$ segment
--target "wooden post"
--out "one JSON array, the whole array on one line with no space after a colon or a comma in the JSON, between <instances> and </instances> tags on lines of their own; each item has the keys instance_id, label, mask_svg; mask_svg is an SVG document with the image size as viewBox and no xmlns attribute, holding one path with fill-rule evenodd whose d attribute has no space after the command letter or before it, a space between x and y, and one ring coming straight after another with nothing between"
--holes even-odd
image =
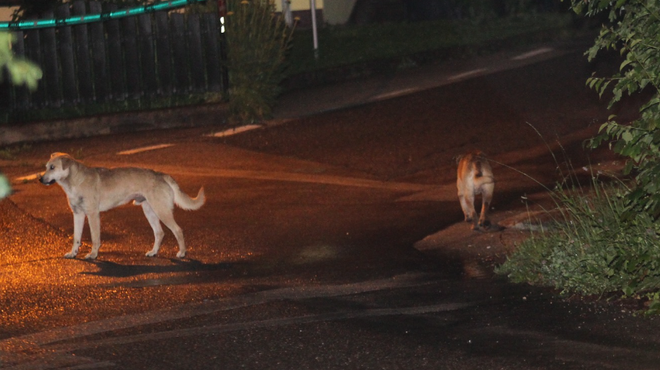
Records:
<instances>
[{"instance_id":1,"label":"wooden post","mask_svg":"<svg viewBox=\"0 0 660 370\"><path fill-rule=\"evenodd\" d=\"M173 48L175 79L175 93L179 94L187 92L190 90L189 68L190 64L187 61L189 56L186 50L186 38L187 36L185 31L184 16L183 14L175 13L170 14L171 26L171 30L170 35L172 36L173 40L172 44Z\"/></svg>"},{"instance_id":2,"label":"wooden post","mask_svg":"<svg viewBox=\"0 0 660 370\"><path fill-rule=\"evenodd\" d=\"M90 61L89 39L86 24L73 26L73 30L75 37L76 74L78 78L80 97L82 101L94 101L94 91ZM72 11L73 15L85 15L86 11L85 2L78 0L73 3Z\"/></svg>"},{"instance_id":3,"label":"wooden post","mask_svg":"<svg viewBox=\"0 0 660 370\"><path fill-rule=\"evenodd\" d=\"M156 78L156 66L152 27L151 14L142 14L138 16L139 36L139 49L143 82L143 96L150 96L154 95L158 88L158 84Z\"/></svg>"},{"instance_id":4,"label":"wooden post","mask_svg":"<svg viewBox=\"0 0 660 370\"><path fill-rule=\"evenodd\" d=\"M158 71L159 89L158 94L168 96L172 94L173 85L172 72L172 54L170 44L168 20L167 12L159 12L155 14L156 26L156 55Z\"/></svg>"},{"instance_id":5,"label":"wooden post","mask_svg":"<svg viewBox=\"0 0 660 370\"><path fill-rule=\"evenodd\" d=\"M208 90L213 91L221 91L222 83L222 77L221 75L222 67L220 59L220 43L219 36L218 21L214 14L204 14L202 20L202 32L204 49L206 53L205 62L205 68L207 72L208 85Z\"/></svg>"},{"instance_id":6,"label":"wooden post","mask_svg":"<svg viewBox=\"0 0 660 370\"><path fill-rule=\"evenodd\" d=\"M62 79L63 97L63 104L70 105L78 101L78 93L76 75L73 56L73 44L71 28L69 25L65 27L61 27L58 31L58 37L60 53ZM69 4L63 4L56 8L55 12L56 18L68 18L70 15Z\"/></svg>"},{"instance_id":7,"label":"wooden post","mask_svg":"<svg viewBox=\"0 0 660 370\"><path fill-rule=\"evenodd\" d=\"M48 28L43 30L42 29L43 52L44 62L42 69L44 82L43 86L45 90L46 97L46 105L54 107L59 107L62 103L62 98L59 65L59 59L57 51L56 34L54 28ZM46 19L53 19L54 15L53 12L47 12L43 18Z\"/></svg>"},{"instance_id":8,"label":"wooden post","mask_svg":"<svg viewBox=\"0 0 660 370\"><path fill-rule=\"evenodd\" d=\"M118 101L124 100L127 96L127 89L125 75L125 67L119 20L115 19L104 22L107 34L108 46L108 53L109 71L111 90L110 96L113 100ZM106 11L115 11L117 8L116 4L104 4Z\"/></svg>"},{"instance_id":9,"label":"wooden post","mask_svg":"<svg viewBox=\"0 0 660 370\"><path fill-rule=\"evenodd\" d=\"M108 77L108 65L106 53L106 41L103 22L96 22L89 25L91 41L93 76L94 89L96 96L96 101L103 102L109 98L110 93L110 89ZM99 14L103 11L100 3L96 1L89 2L90 9L89 14Z\"/></svg>"},{"instance_id":10,"label":"wooden post","mask_svg":"<svg viewBox=\"0 0 660 370\"><path fill-rule=\"evenodd\" d=\"M136 38L136 28L135 17L127 17L121 19L121 26L125 60L125 69L127 85L127 92L129 97L135 99L140 97L142 90L142 86L139 61Z\"/></svg>"},{"instance_id":11,"label":"wooden post","mask_svg":"<svg viewBox=\"0 0 660 370\"><path fill-rule=\"evenodd\" d=\"M188 62L190 63L192 82L192 90L196 92L200 92L205 90L205 81L203 60L201 43L200 28L200 19L199 14L190 14L188 17L188 35L189 57Z\"/></svg>"}]
</instances>

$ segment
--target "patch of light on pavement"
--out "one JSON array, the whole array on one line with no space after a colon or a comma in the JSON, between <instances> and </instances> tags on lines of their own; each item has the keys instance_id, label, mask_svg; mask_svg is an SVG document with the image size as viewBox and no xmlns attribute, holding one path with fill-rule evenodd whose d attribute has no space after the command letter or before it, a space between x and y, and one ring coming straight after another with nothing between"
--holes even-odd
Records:
<instances>
[{"instance_id":1,"label":"patch of light on pavement","mask_svg":"<svg viewBox=\"0 0 660 370\"><path fill-rule=\"evenodd\" d=\"M522 60L527 59L543 54L553 51L554 49L546 47L542 48L541 48L525 53L521 54L510 59L515 60Z\"/></svg>"},{"instance_id":2,"label":"patch of light on pavement","mask_svg":"<svg viewBox=\"0 0 660 370\"><path fill-rule=\"evenodd\" d=\"M229 136L251 130L261 128L262 126L260 125L252 124L250 125L246 125L228 129L223 131L211 134L208 136L217 137L224 137Z\"/></svg>"},{"instance_id":3,"label":"patch of light on pavement","mask_svg":"<svg viewBox=\"0 0 660 370\"><path fill-rule=\"evenodd\" d=\"M161 144L157 145L144 147L134 149L123 151L116 153L119 155L130 155L142 152L160 149L170 147L174 145L172 144Z\"/></svg>"},{"instance_id":4,"label":"patch of light on pavement","mask_svg":"<svg viewBox=\"0 0 660 370\"><path fill-rule=\"evenodd\" d=\"M42 174L40 173L36 173L34 174L16 178L14 178L15 183L16 182L25 182L35 180Z\"/></svg>"},{"instance_id":5,"label":"patch of light on pavement","mask_svg":"<svg viewBox=\"0 0 660 370\"><path fill-rule=\"evenodd\" d=\"M370 99L373 101L383 100L386 99L405 95L414 93L420 90L421 89L415 88L408 88L410 89L405 89L386 93L378 95Z\"/></svg>"},{"instance_id":6,"label":"patch of light on pavement","mask_svg":"<svg viewBox=\"0 0 660 370\"><path fill-rule=\"evenodd\" d=\"M487 71L487 68L481 68L469 71L455 75L448 77L448 80L452 81L466 78L482 74Z\"/></svg>"}]
</instances>

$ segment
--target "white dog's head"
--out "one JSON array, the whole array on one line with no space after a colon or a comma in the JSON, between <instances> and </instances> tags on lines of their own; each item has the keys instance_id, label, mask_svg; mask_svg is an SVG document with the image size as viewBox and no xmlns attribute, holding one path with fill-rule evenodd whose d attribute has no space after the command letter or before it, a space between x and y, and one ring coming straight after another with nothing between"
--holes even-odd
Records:
<instances>
[{"instance_id":1,"label":"white dog's head","mask_svg":"<svg viewBox=\"0 0 660 370\"><path fill-rule=\"evenodd\" d=\"M70 165L76 161L69 155L64 153L57 152L52 154L50 159L46 165L46 170L39 180L42 183L46 185L51 185L68 177L70 172Z\"/></svg>"}]
</instances>

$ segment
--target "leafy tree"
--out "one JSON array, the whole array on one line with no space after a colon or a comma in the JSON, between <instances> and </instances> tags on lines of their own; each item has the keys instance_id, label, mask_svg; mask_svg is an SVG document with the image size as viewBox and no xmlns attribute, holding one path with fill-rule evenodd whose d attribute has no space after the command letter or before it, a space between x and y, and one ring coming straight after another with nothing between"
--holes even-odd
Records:
<instances>
[{"instance_id":1,"label":"leafy tree","mask_svg":"<svg viewBox=\"0 0 660 370\"><path fill-rule=\"evenodd\" d=\"M9 33L4 32L0 32L0 68L3 67L7 69L10 81L14 84L21 85L25 85L31 90L36 90L39 79L43 76L41 70L34 64L24 59L15 56L11 49L11 44L13 36ZM11 190L8 180L0 172L0 200L10 194Z\"/></svg>"},{"instance_id":2,"label":"leafy tree","mask_svg":"<svg viewBox=\"0 0 660 370\"><path fill-rule=\"evenodd\" d=\"M649 100L640 109L640 118L630 124L618 123L614 115L601 126L599 134L590 141L590 146L595 147L607 142L615 152L629 158L626 167L626 174L635 173L636 186L628 195L630 202L629 213L641 211L648 212L655 217L660 216L660 98L658 94L660 86L660 10L660 2L644 0L571 0L571 5L577 13L592 16L607 13L609 21L602 29L594 44L587 52L589 60L594 59L599 51L610 49L619 51L623 57L619 72L610 77L592 77L587 81L590 87L596 89L601 96L611 88L612 96L609 102L610 109L625 96L645 90L651 93Z\"/></svg>"},{"instance_id":3,"label":"leafy tree","mask_svg":"<svg viewBox=\"0 0 660 370\"><path fill-rule=\"evenodd\" d=\"M31 90L36 90L39 79L42 77L42 71L33 63L23 58L16 57L11 49L11 43L13 39L13 35L6 32L0 32L0 68L4 67L7 69L9 77L12 83L18 85L25 85ZM0 74L0 79L2 78Z\"/></svg>"}]
</instances>

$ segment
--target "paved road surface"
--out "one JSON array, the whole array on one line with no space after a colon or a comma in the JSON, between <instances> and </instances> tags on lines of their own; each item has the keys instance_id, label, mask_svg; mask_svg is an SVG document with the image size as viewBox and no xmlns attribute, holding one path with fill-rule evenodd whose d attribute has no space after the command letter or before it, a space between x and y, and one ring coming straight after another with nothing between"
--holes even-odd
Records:
<instances>
[{"instance_id":1,"label":"paved road surface","mask_svg":"<svg viewBox=\"0 0 660 370\"><path fill-rule=\"evenodd\" d=\"M557 140L577 170L591 163L599 169L616 168L620 163L605 151L593 152L589 163L581 144L607 115L596 95L583 86L592 69L604 70L616 64L588 65L579 51L546 45L460 65L428 67L394 76L291 93L282 100L278 117L264 128L224 137L207 136L223 128L209 127L123 134L36 144L19 152L14 160L2 162L2 170L13 179L39 172L52 151L70 151L89 164L102 166L139 165L171 173L190 195L204 184L209 201L200 211L175 213L189 244L189 257L178 261L173 237L167 234L159 258L145 258L154 237L140 211L130 205L105 213L102 218L102 246L98 261L63 260L71 242L72 222L63 191L31 181L15 181L16 193L0 203L0 322L0 366L17 369L82 368L351 369L600 369L604 368L649 369L658 365L658 320L631 316L634 305L592 303L557 297L548 290L510 284L492 274L492 269L525 233L509 229L501 233L475 234L463 223L454 188L454 156L475 147L487 152L494 160L520 170L548 185L555 182L557 165L537 130L562 159ZM498 180L493 215L496 222L504 222L525 209L520 197L527 193L533 207L544 199L536 183L504 166L494 165ZM620 116L631 116L635 104L619 106ZM519 68L499 69L498 65L513 66L522 59L535 62ZM133 151L157 145L157 150Z\"/></svg>"}]
</instances>

